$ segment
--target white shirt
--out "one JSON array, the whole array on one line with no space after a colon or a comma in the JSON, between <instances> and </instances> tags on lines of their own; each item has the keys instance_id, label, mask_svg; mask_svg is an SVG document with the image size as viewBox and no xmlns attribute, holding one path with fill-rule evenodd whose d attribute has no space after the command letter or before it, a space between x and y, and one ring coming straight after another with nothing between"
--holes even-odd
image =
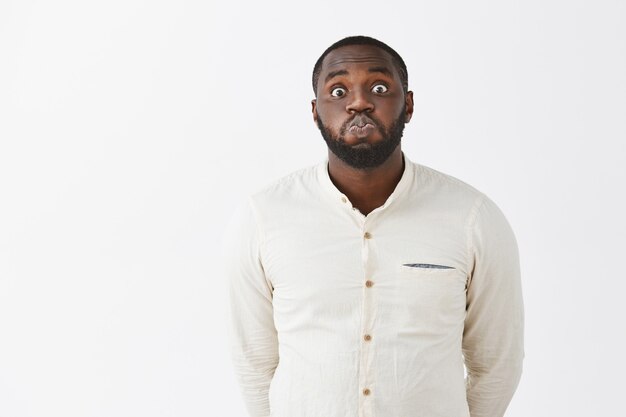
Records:
<instances>
[{"instance_id":1,"label":"white shirt","mask_svg":"<svg viewBox=\"0 0 626 417\"><path fill-rule=\"evenodd\" d=\"M502 417L520 380L524 354L523 343L524 316L517 242L509 224L496 204L484 194L460 180L410 160L404 155L404 174L386 203L364 216L332 182L327 171L328 160L290 174L251 196L233 219L224 239L225 269L230 286L230 346L235 371L250 417Z\"/></svg>"}]
</instances>

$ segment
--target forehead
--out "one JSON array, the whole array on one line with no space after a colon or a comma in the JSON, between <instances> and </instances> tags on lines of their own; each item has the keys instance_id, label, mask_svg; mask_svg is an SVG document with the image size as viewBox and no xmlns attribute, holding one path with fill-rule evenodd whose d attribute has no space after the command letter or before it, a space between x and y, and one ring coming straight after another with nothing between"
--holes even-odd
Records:
<instances>
[{"instance_id":1,"label":"forehead","mask_svg":"<svg viewBox=\"0 0 626 417\"><path fill-rule=\"evenodd\" d=\"M323 81L323 75L332 72L343 69L348 71L352 68L367 67L386 67L395 74L397 71L393 62L391 55L382 49L371 45L351 45L338 48L328 53L322 62L321 73L322 77L320 77Z\"/></svg>"}]
</instances>

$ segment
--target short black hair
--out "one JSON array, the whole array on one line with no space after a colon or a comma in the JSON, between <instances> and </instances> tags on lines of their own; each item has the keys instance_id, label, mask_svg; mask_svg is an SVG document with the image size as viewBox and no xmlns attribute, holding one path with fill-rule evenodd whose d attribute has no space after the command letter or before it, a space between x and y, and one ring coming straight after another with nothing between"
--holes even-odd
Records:
<instances>
[{"instance_id":1,"label":"short black hair","mask_svg":"<svg viewBox=\"0 0 626 417\"><path fill-rule=\"evenodd\" d=\"M393 62L399 74L404 92L408 92L408 74L405 62L402 58L396 51L386 44L378 40L371 37L358 35L360 36L350 36L342 39L336 42L327 48L318 59L314 67L312 77L312 84L315 95L317 94L317 86L324 58L332 51L344 46L359 45L368 45L380 48L390 54Z\"/></svg>"}]
</instances>

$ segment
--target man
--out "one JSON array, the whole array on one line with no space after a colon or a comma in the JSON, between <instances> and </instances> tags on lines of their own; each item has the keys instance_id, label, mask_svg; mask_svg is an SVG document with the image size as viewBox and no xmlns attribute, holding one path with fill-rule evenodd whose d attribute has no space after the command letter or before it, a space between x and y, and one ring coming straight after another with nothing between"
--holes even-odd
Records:
<instances>
[{"instance_id":1,"label":"man","mask_svg":"<svg viewBox=\"0 0 626 417\"><path fill-rule=\"evenodd\" d=\"M413 93L408 90L407 71L402 58L389 46L372 38L356 36L335 43L322 54L314 68L312 114L329 149L327 161L291 174L252 196L236 217L227 234L225 257L230 288L230 340L235 370L250 417L502 417L520 380L523 356L523 307L517 244L512 230L501 211L486 195L460 180L409 160L400 147L403 130L413 113Z\"/></svg>"}]
</instances>

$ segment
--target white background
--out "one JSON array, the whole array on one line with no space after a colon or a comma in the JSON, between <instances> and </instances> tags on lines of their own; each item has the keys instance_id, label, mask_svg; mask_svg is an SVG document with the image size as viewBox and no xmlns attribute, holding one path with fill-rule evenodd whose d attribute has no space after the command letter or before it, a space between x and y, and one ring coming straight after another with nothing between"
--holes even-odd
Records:
<instances>
[{"instance_id":1,"label":"white background","mask_svg":"<svg viewBox=\"0 0 626 417\"><path fill-rule=\"evenodd\" d=\"M406 128L402 147L411 159L459 178L489 195L503 209L519 240L526 311L526 357L523 378L506 416L624 416L626 331L624 306L626 242L626 3L622 1L365 1L267 2L147 1L0 1L0 417L245 416L226 346L226 283L218 268L220 235L235 205L250 192L290 172L320 162L327 150L310 115L311 69L324 48L344 36L364 33L388 43L405 58L416 103L414 118Z\"/></svg>"}]
</instances>

